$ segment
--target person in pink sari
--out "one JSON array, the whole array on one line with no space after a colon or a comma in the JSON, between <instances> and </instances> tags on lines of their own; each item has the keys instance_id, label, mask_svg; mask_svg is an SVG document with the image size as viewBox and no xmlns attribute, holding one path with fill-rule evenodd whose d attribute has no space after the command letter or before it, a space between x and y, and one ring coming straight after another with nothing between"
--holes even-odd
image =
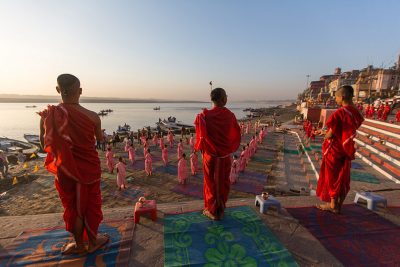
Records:
<instances>
[{"instance_id":1,"label":"person in pink sari","mask_svg":"<svg viewBox=\"0 0 400 267\"><path fill-rule=\"evenodd\" d=\"M248 121L247 124L245 132L247 135L250 131L251 125L251 121Z\"/></svg>"},{"instance_id":2,"label":"person in pink sari","mask_svg":"<svg viewBox=\"0 0 400 267\"><path fill-rule=\"evenodd\" d=\"M193 176L196 175L197 175L198 165L198 159L197 152L195 151L193 151L190 157L191 168L191 172Z\"/></svg>"},{"instance_id":3,"label":"person in pink sari","mask_svg":"<svg viewBox=\"0 0 400 267\"><path fill-rule=\"evenodd\" d=\"M161 134L159 141L159 144L160 150L163 150L164 146L164 138Z\"/></svg>"},{"instance_id":4,"label":"person in pink sari","mask_svg":"<svg viewBox=\"0 0 400 267\"><path fill-rule=\"evenodd\" d=\"M187 166L186 159L186 155L187 154L183 153L181 158L180 159L178 163L178 180L180 184L185 184L188 176Z\"/></svg>"},{"instance_id":5,"label":"person in pink sari","mask_svg":"<svg viewBox=\"0 0 400 267\"><path fill-rule=\"evenodd\" d=\"M190 152L193 152L194 150L194 145L195 143L194 136L192 133L191 135L189 143L190 147Z\"/></svg>"},{"instance_id":6,"label":"person in pink sari","mask_svg":"<svg viewBox=\"0 0 400 267\"><path fill-rule=\"evenodd\" d=\"M108 148L105 156L106 158L106 164L110 173L112 174L114 169L114 155L111 149L112 148Z\"/></svg>"},{"instance_id":7,"label":"person in pink sari","mask_svg":"<svg viewBox=\"0 0 400 267\"><path fill-rule=\"evenodd\" d=\"M168 163L168 150L167 145L164 145L164 148L162 150L162 158L164 166L166 166Z\"/></svg>"},{"instance_id":8,"label":"person in pink sari","mask_svg":"<svg viewBox=\"0 0 400 267\"><path fill-rule=\"evenodd\" d=\"M119 161L116 165L117 175L117 182L118 190L125 189L126 189L126 163L124 162L122 157L119 157Z\"/></svg>"},{"instance_id":9,"label":"person in pink sari","mask_svg":"<svg viewBox=\"0 0 400 267\"><path fill-rule=\"evenodd\" d=\"M245 126L243 121L242 120L240 124L241 136L245 135L244 134L244 130Z\"/></svg>"},{"instance_id":10,"label":"person in pink sari","mask_svg":"<svg viewBox=\"0 0 400 267\"><path fill-rule=\"evenodd\" d=\"M254 154L255 152L255 140L254 135L249 144L250 151L249 154L250 159Z\"/></svg>"},{"instance_id":11,"label":"person in pink sari","mask_svg":"<svg viewBox=\"0 0 400 267\"><path fill-rule=\"evenodd\" d=\"M153 145L156 146L158 145L158 135L159 134L155 133L154 133L153 138L152 142L153 140Z\"/></svg>"},{"instance_id":12,"label":"person in pink sari","mask_svg":"<svg viewBox=\"0 0 400 267\"><path fill-rule=\"evenodd\" d=\"M173 147L174 143L174 135L170 129L168 132L168 141L171 148Z\"/></svg>"},{"instance_id":13,"label":"person in pink sari","mask_svg":"<svg viewBox=\"0 0 400 267\"><path fill-rule=\"evenodd\" d=\"M183 151L183 145L182 140L181 138L179 144L178 142L177 150L177 154L178 160L182 157Z\"/></svg>"},{"instance_id":14,"label":"person in pink sari","mask_svg":"<svg viewBox=\"0 0 400 267\"><path fill-rule=\"evenodd\" d=\"M262 138L266 138L265 137L267 134L267 128L263 127L262 130L263 128L263 133Z\"/></svg>"},{"instance_id":15,"label":"person in pink sari","mask_svg":"<svg viewBox=\"0 0 400 267\"><path fill-rule=\"evenodd\" d=\"M131 144L130 140L126 138L125 140L125 144L124 151L127 152L129 148L131 145Z\"/></svg>"},{"instance_id":16,"label":"person in pink sari","mask_svg":"<svg viewBox=\"0 0 400 267\"><path fill-rule=\"evenodd\" d=\"M148 148L149 148L148 139L144 139L143 144L143 153L144 157L146 156Z\"/></svg>"},{"instance_id":17,"label":"person in pink sari","mask_svg":"<svg viewBox=\"0 0 400 267\"><path fill-rule=\"evenodd\" d=\"M150 153L150 149L147 149L145 157L145 171L147 175L147 176L151 176L152 174L152 157Z\"/></svg>"},{"instance_id":18,"label":"person in pink sari","mask_svg":"<svg viewBox=\"0 0 400 267\"><path fill-rule=\"evenodd\" d=\"M253 147L254 145L254 155L256 153L258 148L257 135L259 133L255 132L257 133L253 136L254 143Z\"/></svg>"},{"instance_id":19,"label":"person in pink sari","mask_svg":"<svg viewBox=\"0 0 400 267\"><path fill-rule=\"evenodd\" d=\"M251 150L250 145L251 144L247 143L245 151L246 165L247 166L249 161L251 157Z\"/></svg>"},{"instance_id":20,"label":"person in pink sari","mask_svg":"<svg viewBox=\"0 0 400 267\"><path fill-rule=\"evenodd\" d=\"M235 154L233 157L233 160L231 168L230 177L229 176L230 182L231 184L235 184L237 182L239 171L239 163L237 159L238 158Z\"/></svg>"},{"instance_id":21,"label":"person in pink sari","mask_svg":"<svg viewBox=\"0 0 400 267\"><path fill-rule=\"evenodd\" d=\"M245 170L246 164L247 166L246 153L246 146L243 146L243 147L240 157L239 162L240 160L239 170L240 172L244 172Z\"/></svg>"},{"instance_id":22,"label":"person in pink sari","mask_svg":"<svg viewBox=\"0 0 400 267\"><path fill-rule=\"evenodd\" d=\"M134 164L135 158L135 147L134 149L133 144L131 144L127 151L128 153L128 157L132 165Z\"/></svg>"}]
</instances>

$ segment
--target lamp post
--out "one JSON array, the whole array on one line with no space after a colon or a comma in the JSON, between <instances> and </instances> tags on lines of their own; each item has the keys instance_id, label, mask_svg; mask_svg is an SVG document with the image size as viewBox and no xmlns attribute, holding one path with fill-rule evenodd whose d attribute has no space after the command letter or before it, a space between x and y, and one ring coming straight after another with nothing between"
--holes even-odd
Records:
<instances>
[{"instance_id":1,"label":"lamp post","mask_svg":"<svg viewBox=\"0 0 400 267\"><path fill-rule=\"evenodd\" d=\"M310 75L307 74L306 77L307 77L306 86L306 90L308 87Z\"/></svg>"}]
</instances>

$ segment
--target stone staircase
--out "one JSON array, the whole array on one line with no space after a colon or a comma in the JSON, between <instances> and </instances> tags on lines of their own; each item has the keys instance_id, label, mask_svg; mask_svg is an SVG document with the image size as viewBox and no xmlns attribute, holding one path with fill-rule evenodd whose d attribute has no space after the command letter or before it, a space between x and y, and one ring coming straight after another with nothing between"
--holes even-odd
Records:
<instances>
[{"instance_id":1,"label":"stone staircase","mask_svg":"<svg viewBox=\"0 0 400 267\"><path fill-rule=\"evenodd\" d=\"M362 160L387 178L400 185L400 125L397 125L379 121L368 119L367 118L357 132L357 136L355 140L357 148L356 156L362 159Z\"/></svg>"}]
</instances>

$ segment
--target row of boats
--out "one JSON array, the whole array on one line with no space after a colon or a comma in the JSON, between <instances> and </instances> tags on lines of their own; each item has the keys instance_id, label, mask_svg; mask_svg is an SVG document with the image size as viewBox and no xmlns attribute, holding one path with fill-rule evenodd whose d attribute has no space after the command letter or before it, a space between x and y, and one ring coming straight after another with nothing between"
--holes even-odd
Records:
<instances>
[{"instance_id":1,"label":"row of boats","mask_svg":"<svg viewBox=\"0 0 400 267\"><path fill-rule=\"evenodd\" d=\"M100 115L98 116L105 116L114 111L111 109L104 109L106 110L102 110L96 114Z\"/></svg>"},{"instance_id":2,"label":"row of boats","mask_svg":"<svg viewBox=\"0 0 400 267\"><path fill-rule=\"evenodd\" d=\"M158 131L158 130L166 132L170 130L175 131L179 131L183 128L192 132L194 130L194 126L192 125L186 124L180 121L177 121L175 117L168 117L167 119L163 119L159 118L159 120L156 124L156 128L154 128L150 127L150 130L154 131ZM116 131L117 134L123 136L129 135L132 130L131 131L131 126L125 123L124 125L119 125Z\"/></svg>"}]
</instances>

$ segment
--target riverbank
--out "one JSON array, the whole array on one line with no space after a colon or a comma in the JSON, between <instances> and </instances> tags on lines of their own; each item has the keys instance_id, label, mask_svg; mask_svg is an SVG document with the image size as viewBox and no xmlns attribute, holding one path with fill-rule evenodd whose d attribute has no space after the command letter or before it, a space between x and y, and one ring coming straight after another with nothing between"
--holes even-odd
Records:
<instances>
[{"instance_id":1,"label":"riverbank","mask_svg":"<svg viewBox=\"0 0 400 267\"><path fill-rule=\"evenodd\" d=\"M144 170L143 147L135 143L136 151L136 164L127 168L127 179L129 187L129 193L133 196L124 196L125 193L117 191L116 180L116 174L110 174L106 168L105 153L98 150L102 168L102 182L101 186L104 208L112 208L123 207L131 205L139 196L143 195L151 199L155 199L160 203L168 203L188 201L199 198L180 193L176 188L178 182L175 170L177 165L176 146L169 150L170 165L170 169L162 169L161 153L159 148L155 146L151 146L153 157L153 165L154 175L147 177ZM62 212L62 207L56 190L54 186L54 179L43 166L44 162L44 158L39 158L28 161L25 167L21 165L10 165L10 172L12 179L6 181L0 181L0 193L4 193L0 198L0 216L12 216L32 214L42 214L47 213ZM285 108L271 107L271 110L276 110L276 115L279 121L283 122L293 118L293 114L296 112L294 106L290 106ZM255 162L249 165L249 171L254 172L265 172L268 166L259 162ZM118 156L123 156L127 161L127 153L125 152L123 143L119 143L114 149L115 159L117 161ZM254 194L232 190L230 198L241 198L252 197ZM200 177L189 177L189 183L200 185ZM262 123L268 123L272 121L271 116L265 116L257 119ZM189 155L189 146L185 144L185 153ZM180 136L175 136L175 142L179 141ZM275 146L274 142L272 139L269 146ZM250 135L241 141L246 142ZM201 157L199 157L199 166L201 166ZM17 182L13 185L14 176ZM190 163L188 160L188 166L190 170Z\"/></svg>"}]
</instances>

